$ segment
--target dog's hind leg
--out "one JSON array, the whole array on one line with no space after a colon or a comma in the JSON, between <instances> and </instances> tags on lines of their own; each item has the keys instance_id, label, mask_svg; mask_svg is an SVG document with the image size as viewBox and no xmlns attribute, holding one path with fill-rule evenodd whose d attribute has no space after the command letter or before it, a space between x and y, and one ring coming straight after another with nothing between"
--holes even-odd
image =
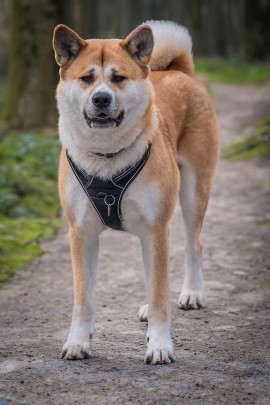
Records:
<instances>
[{"instance_id":1,"label":"dog's hind leg","mask_svg":"<svg viewBox=\"0 0 270 405\"><path fill-rule=\"evenodd\" d=\"M90 236L84 231L72 225L69 232L73 271L74 289L74 304L72 321L68 338L62 350L62 358L67 359L80 359L90 356L90 342L94 329L94 292L96 280L96 274L98 259L99 241L97 236Z\"/></svg>"},{"instance_id":2,"label":"dog's hind leg","mask_svg":"<svg viewBox=\"0 0 270 405\"><path fill-rule=\"evenodd\" d=\"M181 184L180 199L184 221L186 234L186 245L184 271L184 280L178 303L179 308L184 309L198 309L204 305L204 290L202 270L202 244L200 240L200 234L207 206L210 193L212 176L213 170L205 169L192 164L186 158L179 158L181 178Z\"/></svg>"}]
</instances>

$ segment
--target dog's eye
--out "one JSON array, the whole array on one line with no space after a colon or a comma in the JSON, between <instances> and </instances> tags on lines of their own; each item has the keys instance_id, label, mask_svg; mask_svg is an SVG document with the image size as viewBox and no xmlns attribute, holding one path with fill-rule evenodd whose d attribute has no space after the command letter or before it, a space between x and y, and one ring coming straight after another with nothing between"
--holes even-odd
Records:
<instances>
[{"instance_id":1,"label":"dog's eye","mask_svg":"<svg viewBox=\"0 0 270 405\"><path fill-rule=\"evenodd\" d=\"M94 78L93 75L87 75L82 77L81 76L80 80L83 81L83 82L88 84L92 83Z\"/></svg>"},{"instance_id":2,"label":"dog's eye","mask_svg":"<svg viewBox=\"0 0 270 405\"><path fill-rule=\"evenodd\" d=\"M126 81L126 77L118 75L113 75L111 80L112 80L113 83L120 83L124 81L125 79Z\"/></svg>"}]
</instances>

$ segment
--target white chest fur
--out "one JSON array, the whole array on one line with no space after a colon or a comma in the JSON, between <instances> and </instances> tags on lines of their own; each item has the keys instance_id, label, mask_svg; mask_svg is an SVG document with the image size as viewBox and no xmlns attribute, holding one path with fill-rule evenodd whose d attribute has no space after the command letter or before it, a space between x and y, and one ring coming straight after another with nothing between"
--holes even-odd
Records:
<instances>
[{"instance_id":1,"label":"white chest fur","mask_svg":"<svg viewBox=\"0 0 270 405\"><path fill-rule=\"evenodd\" d=\"M156 219L159 210L160 204L160 192L158 183L154 183L146 185L139 184L135 181L127 190L124 196L122 203L122 213L124 224L129 233L130 232L139 236L145 230L145 226L152 226Z\"/></svg>"}]
</instances>

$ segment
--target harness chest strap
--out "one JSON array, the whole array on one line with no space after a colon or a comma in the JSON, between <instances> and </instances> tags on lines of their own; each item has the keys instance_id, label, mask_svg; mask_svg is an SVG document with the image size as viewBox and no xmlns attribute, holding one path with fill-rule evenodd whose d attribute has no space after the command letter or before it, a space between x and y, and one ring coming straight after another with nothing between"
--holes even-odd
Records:
<instances>
[{"instance_id":1,"label":"harness chest strap","mask_svg":"<svg viewBox=\"0 0 270 405\"><path fill-rule=\"evenodd\" d=\"M121 209L121 203L123 196L127 189L143 168L147 161L150 155L151 144L150 144L139 162L138 162L133 166L126 167L122 172L115 174L111 179L104 180L96 175L88 175L75 164L68 153L68 150L66 153L68 161L74 173L86 194L100 218L103 224L113 229L120 230L124 230L123 227Z\"/></svg>"}]
</instances>

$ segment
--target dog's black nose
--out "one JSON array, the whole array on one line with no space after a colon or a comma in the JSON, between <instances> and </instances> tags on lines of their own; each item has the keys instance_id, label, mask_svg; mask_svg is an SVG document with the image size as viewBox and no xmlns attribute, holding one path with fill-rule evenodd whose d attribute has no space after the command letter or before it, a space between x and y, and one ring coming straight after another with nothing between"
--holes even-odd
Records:
<instances>
[{"instance_id":1,"label":"dog's black nose","mask_svg":"<svg viewBox=\"0 0 270 405\"><path fill-rule=\"evenodd\" d=\"M112 98L109 93L103 92L97 92L93 97L92 101L95 106L101 108L105 108L109 106L112 100Z\"/></svg>"}]
</instances>

